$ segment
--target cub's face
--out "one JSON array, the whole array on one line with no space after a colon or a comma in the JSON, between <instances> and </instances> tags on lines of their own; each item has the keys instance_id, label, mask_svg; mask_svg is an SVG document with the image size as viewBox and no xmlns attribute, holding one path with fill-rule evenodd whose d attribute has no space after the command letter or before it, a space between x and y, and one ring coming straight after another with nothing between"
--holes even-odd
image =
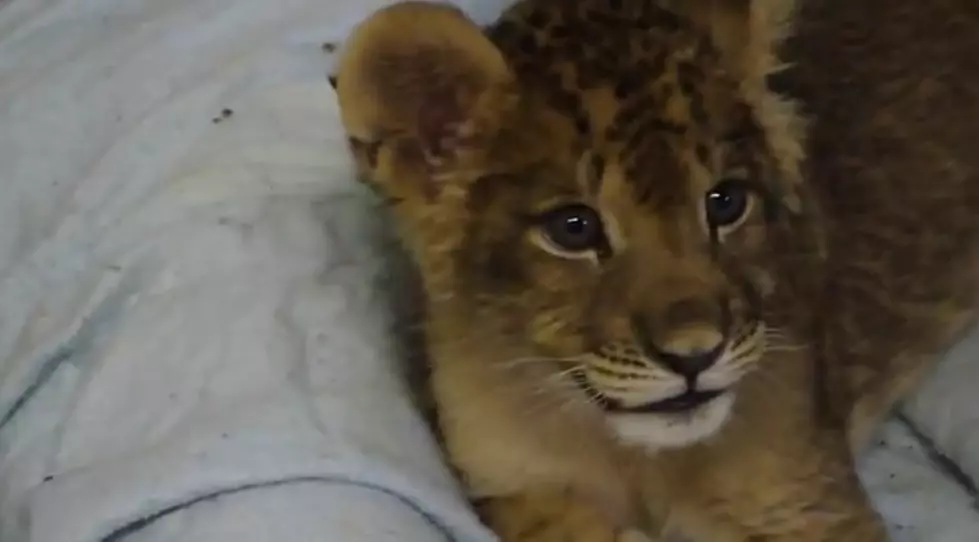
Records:
<instances>
[{"instance_id":1,"label":"cub's face","mask_svg":"<svg viewBox=\"0 0 979 542\"><path fill-rule=\"evenodd\" d=\"M767 341L761 302L771 287L769 233L782 207L779 164L770 155L769 141L729 75L710 66L695 92L707 115L698 123L688 113L691 95L677 92L653 101L639 119L623 118L615 128L629 137L580 137L574 119L551 107L546 95L519 83L496 48L473 25L449 7L406 3L376 14L352 38L338 76L341 108L362 177L391 202L403 235L423 274L433 318L442 318L454 341L469 341L473 354L507 371L533 364L534 389L558 391L570 400L587 401L604 410L612 427L624 438L654 446L685 445L715 432L730 411L739 380L761 359ZM643 118L668 118L669 126L657 130ZM415 32L389 32L412 25Z\"/></svg>"}]
</instances>

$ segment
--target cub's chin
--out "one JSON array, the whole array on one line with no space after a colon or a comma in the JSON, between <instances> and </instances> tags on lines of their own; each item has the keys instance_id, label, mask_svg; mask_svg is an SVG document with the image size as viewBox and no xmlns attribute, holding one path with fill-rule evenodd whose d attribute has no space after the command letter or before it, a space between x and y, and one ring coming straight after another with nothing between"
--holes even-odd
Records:
<instances>
[{"instance_id":1,"label":"cub's chin","mask_svg":"<svg viewBox=\"0 0 979 542\"><path fill-rule=\"evenodd\" d=\"M697 392L693 395L686 394L667 400L640 407L618 408L611 406L606 409L608 422L619 438L628 443L639 445L651 451L659 449L684 447L708 438L714 434L725 424L731 413L735 398L733 390L710 392Z\"/></svg>"}]
</instances>

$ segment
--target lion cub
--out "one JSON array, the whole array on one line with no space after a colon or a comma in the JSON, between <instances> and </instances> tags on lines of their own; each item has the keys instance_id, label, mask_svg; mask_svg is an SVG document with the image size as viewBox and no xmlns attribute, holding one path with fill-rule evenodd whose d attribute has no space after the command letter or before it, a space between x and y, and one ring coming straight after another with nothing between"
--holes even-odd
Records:
<instances>
[{"instance_id":1,"label":"lion cub","mask_svg":"<svg viewBox=\"0 0 979 542\"><path fill-rule=\"evenodd\" d=\"M790 42L813 113L814 160L803 177L804 125L794 103L769 89L794 12L785 0L522 0L485 30L454 8L436 3L403 2L378 11L358 27L343 48L336 80L342 118L363 176L389 201L403 239L419 270L427 301L426 331L435 401L447 452L486 521L507 541L619 541L677 535L700 542L882 542L887 534L859 485L851 459L874 425L937 359L937 353L972 321L976 307L979 189L976 153L966 147L963 118L979 118L977 92L935 76L924 89L893 80L901 61L897 39L928 23L906 16L911 0L816 0L799 15L799 41ZM943 51L939 45L902 68L911 83L934 68ZM941 29L948 40L979 34L976 26ZM952 0L922 10L940 19ZM950 113L932 122L928 109ZM844 26L850 40L833 37Z\"/></svg>"}]
</instances>

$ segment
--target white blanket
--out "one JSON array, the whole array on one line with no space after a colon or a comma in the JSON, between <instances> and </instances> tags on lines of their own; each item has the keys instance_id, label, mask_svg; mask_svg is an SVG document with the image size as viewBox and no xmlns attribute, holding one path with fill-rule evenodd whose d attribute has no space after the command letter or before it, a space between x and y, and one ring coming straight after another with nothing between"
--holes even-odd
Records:
<instances>
[{"instance_id":1,"label":"white blanket","mask_svg":"<svg viewBox=\"0 0 979 542\"><path fill-rule=\"evenodd\" d=\"M341 40L348 29L383 0L0 0L0 540L6 542L191 541L491 541L466 506L403 387L388 300L397 280L382 273L386 239L371 199L353 182L333 96L324 78L329 61L321 45ZM890 428L895 444L874 450L867 459L866 477L902 541L967 542L979 531L979 519L968 496L926 457L904 448L899 426ZM957 438L963 422L943 411L949 402L924 401L912 411L923 426L974 474L979 472L979 437ZM975 406L970 386L954 373L932 394ZM506 0L462 1L482 21L492 17Z\"/></svg>"}]
</instances>

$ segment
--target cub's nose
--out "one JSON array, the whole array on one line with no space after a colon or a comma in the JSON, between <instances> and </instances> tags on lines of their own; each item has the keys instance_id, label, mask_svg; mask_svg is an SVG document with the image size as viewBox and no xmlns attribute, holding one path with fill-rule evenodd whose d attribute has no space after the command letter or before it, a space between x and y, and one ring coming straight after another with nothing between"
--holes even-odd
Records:
<instances>
[{"instance_id":1,"label":"cub's nose","mask_svg":"<svg viewBox=\"0 0 979 542\"><path fill-rule=\"evenodd\" d=\"M650 341L647 354L653 359L663 364L672 371L692 380L715 364L724 352L726 339L719 330L705 326L699 326L674 330L658 341Z\"/></svg>"},{"instance_id":2,"label":"cub's nose","mask_svg":"<svg viewBox=\"0 0 979 542\"><path fill-rule=\"evenodd\" d=\"M724 352L726 343L724 310L714 304L692 299L685 299L674 302L661 314L635 314L632 320L634 334L640 346L648 358L693 381L698 375L715 364Z\"/></svg>"}]
</instances>

